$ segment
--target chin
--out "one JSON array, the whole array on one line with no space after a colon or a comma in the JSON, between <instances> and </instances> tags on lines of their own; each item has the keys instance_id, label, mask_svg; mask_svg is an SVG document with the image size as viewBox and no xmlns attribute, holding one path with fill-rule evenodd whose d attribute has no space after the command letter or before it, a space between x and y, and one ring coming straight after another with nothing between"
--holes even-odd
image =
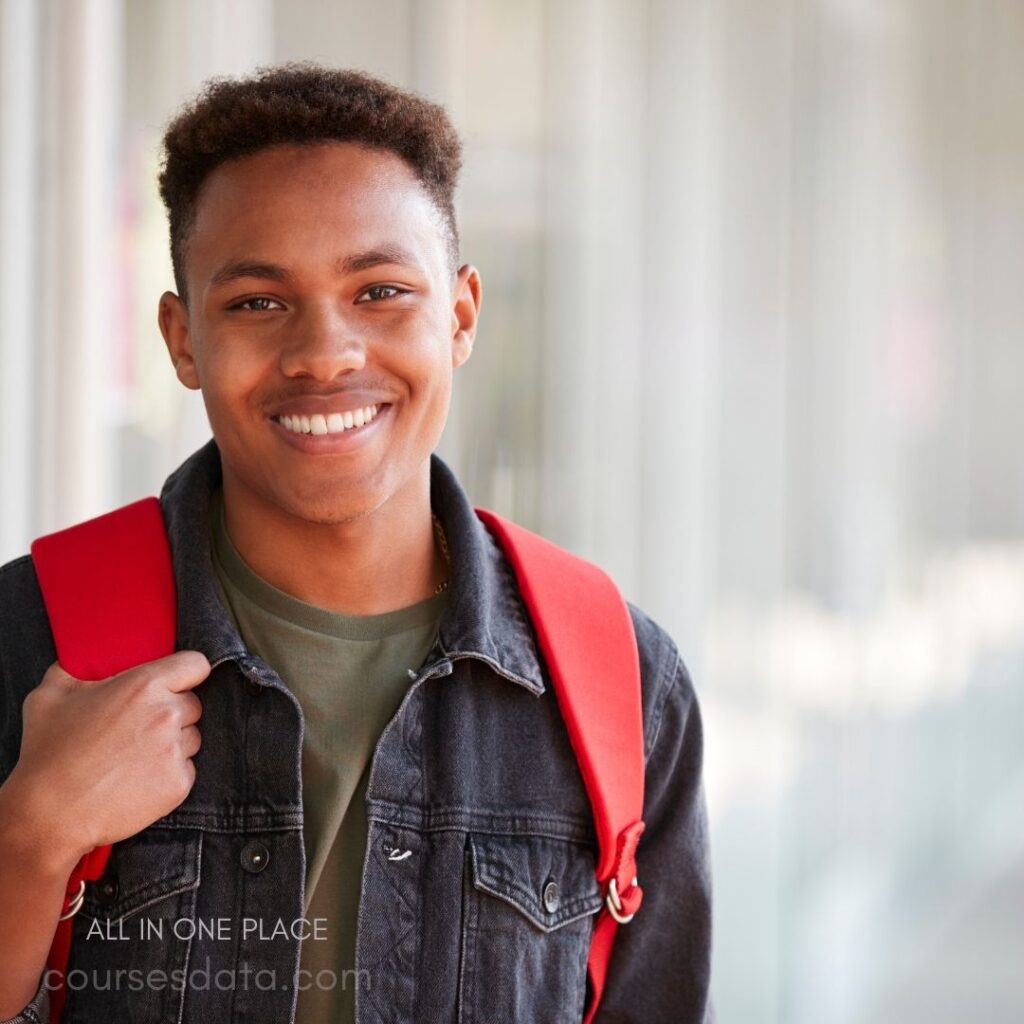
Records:
<instances>
[{"instance_id":1,"label":"chin","mask_svg":"<svg viewBox=\"0 0 1024 1024\"><path fill-rule=\"evenodd\" d=\"M326 525L337 524L359 518L373 507L363 502L342 499L332 500L321 495L306 497L292 493L287 495L275 495L275 504L289 515L307 522Z\"/></svg>"}]
</instances>

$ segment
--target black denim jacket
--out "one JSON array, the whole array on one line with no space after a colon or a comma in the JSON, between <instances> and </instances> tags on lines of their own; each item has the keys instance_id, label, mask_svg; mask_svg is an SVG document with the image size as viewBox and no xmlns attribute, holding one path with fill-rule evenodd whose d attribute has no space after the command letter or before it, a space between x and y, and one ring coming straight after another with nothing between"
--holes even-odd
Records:
<instances>
[{"instance_id":1,"label":"black denim jacket","mask_svg":"<svg viewBox=\"0 0 1024 1024\"><path fill-rule=\"evenodd\" d=\"M367 796L369 830L359 903L356 971L333 982L356 985L357 1024L579 1023L583 1014L589 941L602 898L594 877L596 849L588 797L510 569L449 468L434 454L431 464L431 501L447 532L451 562L450 596L437 640L375 748ZM89 886L75 924L63 1021L76 1024L292 1022L298 985L333 983L304 976L299 959L305 866L300 758L304 722L300 706L273 669L248 652L216 594L209 553L208 500L222 473L219 452L212 439L168 477L160 496L172 550L179 606L177 647L203 651L213 670L196 691L204 704L194 787L180 807L114 848L105 877ZM598 1023L691 1024L710 1021L710 888L699 709L687 671L669 635L631 603L641 660L646 771L645 830L636 855L644 902L632 923L619 927ZM22 702L56 656L31 559L25 556L0 567L0 781L8 776L20 752ZM16 1022L46 1021L49 998L45 982Z\"/></svg>"}]
</instances>

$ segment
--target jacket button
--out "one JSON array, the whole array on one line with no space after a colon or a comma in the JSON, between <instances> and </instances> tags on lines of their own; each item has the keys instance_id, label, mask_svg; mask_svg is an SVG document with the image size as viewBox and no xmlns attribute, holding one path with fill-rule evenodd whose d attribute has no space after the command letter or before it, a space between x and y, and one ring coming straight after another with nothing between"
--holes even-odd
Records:
<instances>
[{"instance_id":1,"label":"jacket button","mask_svg":"<svg viewBox=\"0 0 1024 1024\"><path fill-rule=\"evenodd\" d=\"M100 906L108 907L116 901L119 891L119 883L116 874L110 873L106 873L99 878L95 883L96 895L96 901Z\"/></svg>"},{"instance_id":2,"label":"jacket button","mask_svg":"<svg viewBox=\"0 0 1024 1024\"><path fill-rule=\"evenodd\" d=\"M240 859L241 865L245 870L251 873L257 873L263 870L269 862L269 851L266 845L258 841L251 841L242 848Z\"/></svg>"},{"instance_id":3,"label":"jacket button","mask_svg":"<svg viewBox=\"0 0 1024 1024\"><path fill-rule=\"evenodd\" d=\"M545 910L549 913L554 913L558 908L560 904L560 892L558 884L553 881L549 881L544 887L542 897Z\"/></svg>"}]
</instances>

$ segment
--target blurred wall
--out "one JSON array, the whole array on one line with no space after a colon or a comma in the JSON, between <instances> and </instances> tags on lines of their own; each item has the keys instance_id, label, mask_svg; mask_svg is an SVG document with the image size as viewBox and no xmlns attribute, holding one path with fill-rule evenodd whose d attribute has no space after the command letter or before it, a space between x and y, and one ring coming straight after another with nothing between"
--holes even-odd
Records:
<instances>
[{"instance_id":1,"label":"blurred wall","mask_svg":"<svg viewBox=\"0 0 1024 1024\"><path fill-rule=\"evenodd\" d=\"M464 256L483 272L483 325L472 360L458 372L452 418L441 448L477 502L494 506L605 565L633 598L673 633L694 676L704 709L716 895L715 997L722 1024L1019 1021L1024 998L1011 935L1024 910L1024 729L1024 477L1015 454L1024 431L1024 288L1024 6L1014 0L438 0L201 0L0 0L0 562L24 552L31 537L157 490L166 475L210 435L200 398L177 384L156 326L156 298L171 282L165 224L155 185L161 125L205 78L302 57L371 70L447 104L467 144L459 206Z\"/></svg>"}]
</instances>

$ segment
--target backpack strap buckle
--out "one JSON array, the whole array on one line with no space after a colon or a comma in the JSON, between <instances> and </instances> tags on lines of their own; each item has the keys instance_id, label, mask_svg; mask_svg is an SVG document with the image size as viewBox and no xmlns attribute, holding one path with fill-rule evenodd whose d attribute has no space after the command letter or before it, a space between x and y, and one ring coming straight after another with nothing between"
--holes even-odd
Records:
<instances>
[{"instance_id":1,"label":"backpack strap buckle","mask_svg":"<svg viewBox=\"0 0 1024 1024\"><path fill-rule=\"evenodd\" d=\"M640 836L644 829L644 823L640 819L627 827L618 835L613 870L607 884L605 904L608 911L618 924L625 924L632 920L642 901L643 891L638 885L635 855Z\"/></svg>"}]
</instances>

